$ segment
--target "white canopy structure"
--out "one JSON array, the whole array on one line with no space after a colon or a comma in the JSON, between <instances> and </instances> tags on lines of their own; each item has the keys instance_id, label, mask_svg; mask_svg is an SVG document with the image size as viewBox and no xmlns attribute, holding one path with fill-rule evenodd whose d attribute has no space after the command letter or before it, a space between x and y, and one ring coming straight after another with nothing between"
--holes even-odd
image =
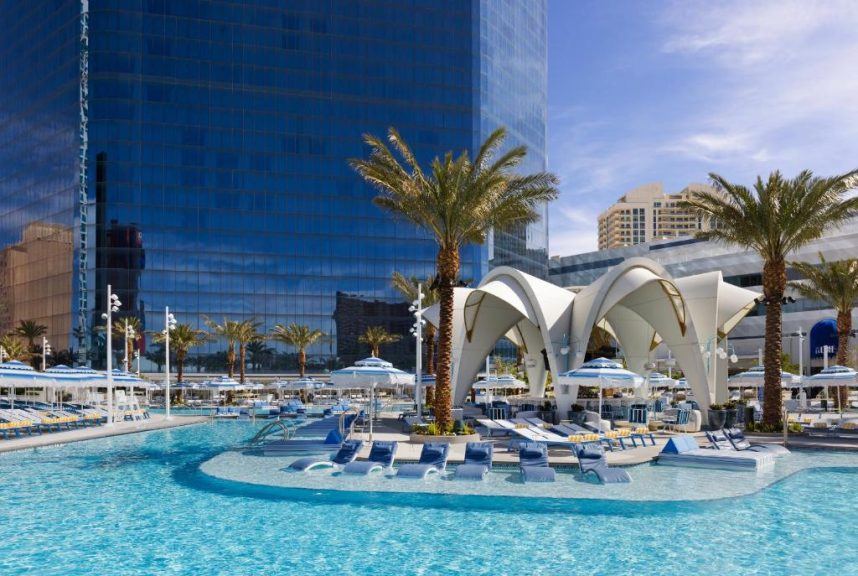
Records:
<instances>
[{"instance_id":1,"label":"white canopy structure","mask_svg":"<svg viewBox=\"0 0 858 576\"><path fill-rule=\"evenodd\" d=\"M331 381L337 388L369 388L374 386L383 387L390 387L413 386L415 379L414 375L395 368L391 363L376 357L371 357L356 362L353 366L331 372Z\"/></svg>"},{"instance_id":2,"label":"white canopy structure","mask_svg":"<svg viewBox=\"0 0 858 576\"><path fill-rule=\"evenodd\" d=\"M746 371L729 378L729 388L756 388L763 387L765 372L763 365L757 365ZM798 376L786 371L781 371L781 386L786 388L799 387L801 384L801 380Z\"/></svg>"},{"instance_id":3,"label":"white canopy structure","mask_svg":"<svg viewBox=\"0 0 858 576\"><path fill-rule=\"evenodd\" d=\"M479 380L473 384L472 388L476 390L513 390L527 388L527 384L511 375L502 375L498 376L491 376Z\"/></svg>"},{"instance_id":4,"label":"white canopy structure","mask_svg":"<svg viewBox=\"0 0 858 576\"><path fill-rule=\"evenodd\" d=\"M851 368L838 365L834 365L826 368L814 375L804 379L805 386L822 386L829 387L852 386L858 386L858 373Z\"/></svg>"},{"instance_id":5,"label":"white canopy structure","mask_svg":"<svg viewBox=\"0 0 858 576\"><path fill-rule=\"evenodd\" d=\"M668 347L679 364L703 410L711 403L727 401L727 362L714 353L705 361L700 351L727 347L723 339L754 308L759 293L726 283L719 271L675 279L658 263L644 258L631 258L619 264L587 287L564 289L509 267L498 267L488 273L477 288L456 288L454 299L454 330L452 379L454 404L461 405L485 359L499 338L506 337L522 350L531 396L543 397L548 372L558 384L554 389L558 407L562 414L575 402L579 388L573 383L559 383L559 375L582 366L593 329L597 326L605 330L619 342L628 370L643 375L656 347L662 342ZM437 304L424 311L424 318L437 326L439 312Z\"/></svg>"}]
</instances>

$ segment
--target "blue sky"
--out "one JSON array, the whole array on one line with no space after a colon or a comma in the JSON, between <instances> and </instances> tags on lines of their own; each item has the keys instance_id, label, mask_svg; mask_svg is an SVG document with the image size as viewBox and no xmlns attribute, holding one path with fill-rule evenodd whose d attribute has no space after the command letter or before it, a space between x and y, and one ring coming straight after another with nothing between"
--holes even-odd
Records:
<instances>
[{"instance_id":1,"label":"blue sky","mask_svg":"<svg viewBox=\"0 0 858 576\"><path fill-rule=\"evenodd\" d=\"M561 178L561 197L550 209L550 254L565 255L596 249L596 215L629 189L648 182L663 181L667 191L678 191L690 182L705 182L712 171L748 185L756 175L778 169L791 176L805 167L825 176L858 167L858 2L850 0L675 2L549 0L549 168Z\"/></svg>"}]
</instances>

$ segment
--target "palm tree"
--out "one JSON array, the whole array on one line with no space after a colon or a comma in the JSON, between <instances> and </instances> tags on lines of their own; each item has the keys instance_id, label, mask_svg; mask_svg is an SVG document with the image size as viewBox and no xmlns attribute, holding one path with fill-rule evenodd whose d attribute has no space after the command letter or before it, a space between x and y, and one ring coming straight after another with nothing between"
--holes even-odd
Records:
<instances>
[{"instance_id":1,"label":"palm tree","mask_svg":"<svg viewBox=\"0 0 858 576\"><path fill-rule=\"evenodd\" d=\"M244 385L245 381L247 345L252 342L261 340L263 336L258 330L260 323L252 319L238 322L235 338L239 348L239 363L240 383Z\"/></svg>"},{"instance_id":2,"label":"palm tree","mask_svg":"<svg viewBox=\"0 0 858 576\"><path fill-rule=\"evenodd\" d=\"M234 375L234 369L236 357L235 346L240 329L239 322L224 318L223 323L219 325L204 315L203 318L205 323L215 336L222 338L226 341L228 346L226 354L226 366L228 375L231 379Z\"/></svg>"},{"instance_id":3,"label":"palm tree","mask_svg":"<svg viewBox=\"0 0 858 576\"><path fill-rule=\"evenodd\" d=\"M401 339L401 335L391 334L387 329L382 326L371 326L366 328L364 334L359 337L358 341L362 343L367 344L371 347L371 354L375 357L380 357L380 345L397 342Z\"/></svg>"},{"instance_id":4,"label":"palm tree","mask_svg":"<svg viewBox=\"0 0 858 576\"><path fill-rule=\"evenodd\" d=\"M744 186L732 183L714 173L710 174L715 191L696 192L683 204L699 216L711 221L713 229L697 233L698 237L736 245L757 252L763 261L762 280L766 314L764 363L765 371L763 424L771 429L779 426L781 419L781 398L782 304L787 284L786 269L786 256L823 235L826 231L858 213L858 198L847 198L846 194L855 184L856 171L828 178L814 177L811 171L805 170L793 179L786 179L776 170L765 181L758 176L752 191Z\"/></svg>"},{"instance_id":5,"label":"palm tree","mask_svg":"<svg viewBox=\"0 0 858 576\"><path fill-rule=\"evenodd\" d=\"M261 370L266 361L270 360L273 351L270 347L266 345L262 339L248 343L246 348L249 355L249 360L252 370Z\"/></svg>"},{"instance_id":6,"label":"palm tree","mask_svg":"<svg viewBox=\"0 0 858 576\"><path fill-rule=\"evenodd\" d=\"M30 360L34 368L38 368L38 355L41 349L41 345L37 346L35 342L37 338L44 336L47 332L47 327L32 320L20 320L19 325L14 331L17 335L27 340L28 345L27 349L30 355Z\"/></svg>"},{"instance_id":7,"label":"palm tree","mask_svg":"<svg viewBox=\"0 0 858 576\"><path fill-rule=\"evenodd\" d=\"M388 138L404 165L382 140L367 134L363 138L372 150L369 158L352 160L350 165L370 184L381 192L374 200L377 206L415 224L433 236L438 244L436 263L440 305L440 317L435 405L436 422L442 431L451 427L451 353L453 333L453 309L454 287L459 279L460 249L463 244L484 242L490 229L500 230L533 222L539 219L538 206L557 197L557 177L546 172L518 176L512 172L526 156L525 146L513 147L494 159L505 141L505 128L496 129L480 147L475 158L471 160L467 151L454 158L451 151L433 160L428 173L424 173L412 151L394 128L389 128Z\"/></svg>"},{"instance_id":8,"label":"palm tree","mask_svg":"<svg viewBox=\"0 0 858 576\"><path fill-rule=\"evenodd\" d=\"M406 302L411 303L418 299L418 284L423 294L422 305L427 308L437 303L440 296L438 288L431 277L421 280L414 276L407 278L398 272L394 272L392 276L392 285L403 297ZM432 376L435 372L435 343L436 333L434 325L427 322L423 330L423 335L426 342L426 352L425 373ZM434 386L426 386L425 393L425 400L428 406L434 404Z\"/></svg>"},{"instance_id":9,"label":"palm tree","mask_svg":"<svg viewBox=\"0 0 858 576\"><path fill-rule=\"evenodd\" d=\"M3 361L17 360L21 361L25 361L30 358L30 354L27 349L15 333L11 333L0 337L0 347L2 347L4 351Z\"/></svg>"},{"instance_id":10,"label":"palm tree","mask_svg":"<svg viewBox=\"0 0 858 576\"><path fill-rule=\"evenodd\" d=\"M177 372L177 383L183 383L184 365L189 349L206 343L209 339L209 335L203 330L195 328L188 324L178 324L170 331L169 342L172 351L175 355ZM153 340L158 343L164 343L166 338L164 332L155 332ZM178 402L181 398L181 391L179 390L176 397Z\"/></svg>"},{"instance_id":11,"label":"palm tree","mask_svg":"<svg viewBox=\"0 0 858 576\"><path fill-rule=\"evenodd\" d=\"M790 282L790 286L805 298L826 302L836 311L838 336L837 364L846 366L849 356L849 337L852 331L852 311L858 301L858 259L853 258L828 263L820 251L819 255L820 263L816 265L804 262L791 262L792 267L806 278L806 281ZM838 397L841 408L848 400L848 387L840 387Z\"/></svg>"},{"instance_id":12,"label":"palm tree","mask_svg":"<svg viewBox=\"0 0 858 576\"><path fill-rule=\"evenodd\" d=\"M271 335L271 339L293 347L298 350L299 375L303 378L305 376L306 362L306 349L317 341L326 337L325 333L317 329L312 329L306 325L300 325L296 323L292 323L287 326L277 324L273 329Z\"/></svg>"},{"instance_id":13,"label":"palm tree","mask_svg":"<svg viewBox=\"0 0 858 576\"><path fill-rule=\"evenodd\" d=\"M122 339L125 350L125 363L124 368L126 372L130 371L130 365L135 347L135 343L144 336L140 328L140 320L136 317L130 316L114 320L112 330L113 337ZM126 332L129 328L134 331L135 337L127 340L126 342L125 338Z\"/></svg>"}]
</instances>

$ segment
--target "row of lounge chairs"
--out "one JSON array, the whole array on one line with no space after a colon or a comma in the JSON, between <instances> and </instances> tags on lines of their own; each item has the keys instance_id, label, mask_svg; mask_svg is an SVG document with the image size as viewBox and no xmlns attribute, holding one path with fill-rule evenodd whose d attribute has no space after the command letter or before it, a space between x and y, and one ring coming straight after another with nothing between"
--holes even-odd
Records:
<instances>
[{"instance_id":1,"label":"row of lounge chairs","mask_svg":"<svg viewBox=\"0 0 858 576\"><path fill-rule=\"evenodd\" d=\"M356 461L357 456L364 444L359 440L349 440L344 442L338 451L329 458L309 457L301 458L288 465L287 470L295 472L304 472L323 467L335 468L346 475L365 475L392 469L398 444L394 441L374 441L366 461ZM526 442L519 447L519 465L521 477L524 482L554 482L555 470L549 466L547 444L540 442ZM418 463L405 463L398 468L396 476L403 478L423 479L432 474L445 472L449 453L449 443L430 443L423 445ZM576 453L582 474L593 474L603 483L617 483L630 482L631 478L625 470L612 469L608 467L604 450L600 445L580 446ZM470 442L466 445L464 462L455 468L454 480L483 480L492 467L493 445L489 442Z\"/></svg>"},{"instance_id":2,"label":"row of lounge chairs","mask_svg":"<svg viewBox=\"0 0 858 576\"><path fill-rule=\"evenodd\" d=\"M519 447L522 442L544 443L548 445L569 447L575 451L578 447L593 444L600 444L612 451L616 448L627 449L627 443L631 441L632 447L638 447L638 441L645 447L647 438L655 445L654 435L645 427L613 430L603 432L571 423L557 424L550 424L538 418L530 418L503 420L477 419L477 423L485 429L488 437L498 434L518 437L510 443L510 450Z\"/></svg>"},{"instance_id":3,"label":"row of lounge chairs","mask_svg":"<svg viewBox=\"0 0 858 576\"><path fill-rule=\"evenodd\" d=\"M65 405L62 410L45 403L12 404L8 401L0 401L0 434L4 438L17 437L98 425L106 422L107 416L106 411L86 405L74 404Z\"/></svg>"}]
</instances>

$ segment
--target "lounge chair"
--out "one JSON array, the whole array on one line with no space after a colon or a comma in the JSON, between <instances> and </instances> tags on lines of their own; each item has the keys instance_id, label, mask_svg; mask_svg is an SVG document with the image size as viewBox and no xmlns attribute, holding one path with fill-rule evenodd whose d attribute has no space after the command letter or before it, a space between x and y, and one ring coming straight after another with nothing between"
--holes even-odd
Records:
<instances>
[{"instance_id":1,"label":"lounge chair","mask_svg":"<svg viewBox=\"0 0 858 576\"><path fill-rule=\"evenodd\" d=\"M375 471L381 471L391 468L394 462L396 450L398 445L396 441L374 441L367 461L354 461L345 465L342 473L349 474L367 475Z\"/></svg>"},{"instance_id":2,"label":"lounge chair","mask_svg":"<svg viewBox=\"0 0 858 576\"><path fill-rule=\"evenodd\" d=\"M774 444L766 444L750 443L740 429L736 428L722 429L722 432L734 450L739 451L749 450L756 452L764 452L779 456L791 453L788 449L782 446Z\"/></svg>"},{"instance_id":3,"label":"lounge chair","mask_svg":"<svg viewBox=\"0 0 858 576\"><path fill-rule=\"evenodd\" d=\"M424 478L431 473L440 473L444 471L446 467L449 450L449 443L429 442L423 445L420 457L418 463L409 463L401 465L397 472L397 477L410 478Z\"/></svg>"},{"instance_id":4,"label":"lounge chair","mask_svg":"<svg viewBox=\"0 0 858 576\"><path fill-rule=\"evenodd\" d=\"M679 435L669 439L657 458L657 463L661 465L668 465L731 470L743 470L754 471L772 466L774 462L774 455L766 452L726 450L721 449L701 448L694 437L690 435Z\"/></svg>"},{"instance_id":5,"label":"lounge chair","mask_svg":"<svg viewBox=\"0 0 858 576\"><path fill-rule=\"evenodd\" d=\"M297 471L306 472L318 467L331 467L344 466L354 461L363 445L362 440L349 440L344 442L338 451L329 459L321 459L317 457L307 457L301 458L291 463L287 469L291 471Z\"/></svg>"},{"instance_id":6,"label":"lounge chair","mask_svg":"<svg viewBox=\"0 0 858 576\"><path fill-rule=\"evenodd\" d=\"M479 425L486 429L486 433L485 436L492 437L494 433L498 433L498 435L508 435L511 433L509 429L495 421L490 419L477 419L476 421Z\"/></svg>"},{"instance_id":7,"label":"lounge chair","mask_svg":"<svg viewBox=\"0 0 858 576\"><path fill-rule=\"evenodd\" d=\"M601 483L627 483L631 482L631 478L627 471L620 469L613 469L608 466L604 450L600 445L590 445L588 446L580 446L575 449L575 455L578 459L581 472L583 476L589 473L595 474Z\"/></svg>"},{"instance_id":8,"label":"lounge chair","mask_svg":"<svg viewBox=\"0 0 858 576\"><path fill-rule=\"evenodd\" d=\"M471 480L483 480L492 467L493 453L493 445L488 442L468 442L466 445L464 463L456 467L454 479Z\"/></svg>"},{"instance_id":9,"label":"lounge chair","mask_svg":"<svg viewBox=\"0 0 858 576\"><path fill-rule=\"evenodd\" d=\"M549 466L547 449L547 445L543 443L528 442L522 445L519 452L520 471L523 482L555 482L555 470Z\"/></svg>"}]
</instances>

